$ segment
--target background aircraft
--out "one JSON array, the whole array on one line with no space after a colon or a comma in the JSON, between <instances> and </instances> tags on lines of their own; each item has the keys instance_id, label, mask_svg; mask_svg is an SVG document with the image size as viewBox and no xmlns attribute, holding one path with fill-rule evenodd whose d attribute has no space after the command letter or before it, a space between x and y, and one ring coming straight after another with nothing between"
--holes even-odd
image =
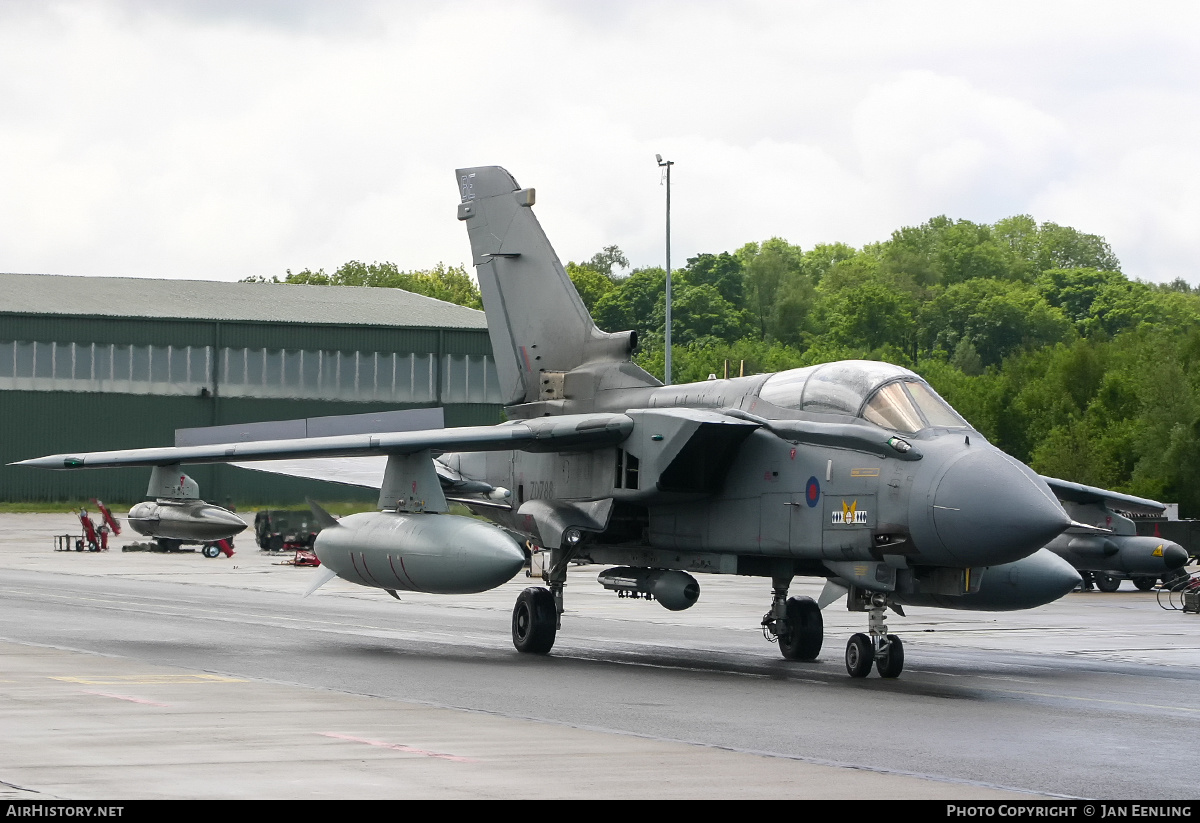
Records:
<instances>
[{"instance_id":1,"label":"background aircraft","mask_svg":"<svg viewBox=\"0 0 1200 823\"><path fill-rule=\"evenodd\" d=\"M888 607L902 615L904 605L993 610L1028 608L1050 602L1079 584L1079 574L1045 546L1073 523L1043 479L987 442L913 371L878 361L843 361L766 375L665 386L630 360L637 334L597 329L532 212L535 196L498 166L458 170L459 216L467 228L510 422L497 426L60 455L23 461L24 465L63 469L147 465L173 474L182 464L385 455L378 511L336 519L326 515L315 549L328 575L391 591L463 593L506 583L526 563L520 540L549 550L543 585L524 589L513 610L512 637L519 652L548 653L560 626L568 564L579 556L614 566L599 575L599 583L622 594L653 598L669 609L689 608L701 595L694 573L739 574L770 579L771 593L761 628L789 660L813 660L824 645L821 608L846 595L848 608L867 614L867 631L850 637L844 659L850 676L899 676L904 662L902 641L885 624ZM787 595L797 575L826 579L820 601ZM446 513L450 499L461 500L502 527Z\"/></svg>"},{"instance_id":2,"label":"background aircraft","mask_svg":"<svg viewBox=\"0 0 1200 823\"><path fill-rule=\"evenodd\" d=\"M1190 560L1189 553L1178 543L1160 536L1138 535L1136 522L1121 513L1161 515L1166 507L1159 502L1051 478L1044 478L1077 525L1055 538L1047 547L1078 570L1091 576L1102 591L1116 591L1122 579L1131 578L1139 590L1148 591L1161 579L1170 579Z\"/></svg>"}]
</instances>

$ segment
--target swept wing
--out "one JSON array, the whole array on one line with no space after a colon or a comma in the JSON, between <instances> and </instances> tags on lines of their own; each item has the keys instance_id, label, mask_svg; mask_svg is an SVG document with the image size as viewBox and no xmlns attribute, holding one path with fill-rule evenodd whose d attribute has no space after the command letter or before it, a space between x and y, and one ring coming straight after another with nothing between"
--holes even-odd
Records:
<instances>
[{"instance_id":1,"label":"swept wing","mask_svg":"<svg viewBox=\"0 0 1200 823\"><path fill-rule=\"evenodd\" d=\"M1060 500L1083 504L1102 504L1114 510L1147 515L1160 514L1165 511L1165 505L1157 501L1054 478L1042 476L1042 478Z\"/></svg>"},{"instance_id":2,"label":"swept wing","mask_svg":"<svg viewBox=\"0 0 1200 823\"><path fill-rule=\"evenodd\" d=\"M414 454L418 452L521 450L534 452L596 449L622 442L633 429L633 419L623 414L598 413L542 418L490 426L454 428L408 432L369 434L188 446L61 454L21 461L15 464L50 469L69 469L216 463L235 463L268 460Z\"/></svg>"}]
</instances>

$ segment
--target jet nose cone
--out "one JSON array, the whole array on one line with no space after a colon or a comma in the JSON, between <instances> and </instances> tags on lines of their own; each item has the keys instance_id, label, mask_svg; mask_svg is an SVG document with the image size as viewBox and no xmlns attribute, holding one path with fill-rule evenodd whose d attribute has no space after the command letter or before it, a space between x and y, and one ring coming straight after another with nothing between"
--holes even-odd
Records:
<instances>
[{"instance_id":1,"label":"jet nose cone","mask_svg":"<svg viewBox=\"0 0 1200 823\"><path fill-rule=\"evenodd\" d=\"M937 535L954 560L966 566L996 565L1018 560L1029 555L1045 545L1070 525L1071 520L1042 481L1011 458L997 450L980 448L965 454L950 466L937 485L933 497L933 519Z\"/></svg>"}]
</instances>

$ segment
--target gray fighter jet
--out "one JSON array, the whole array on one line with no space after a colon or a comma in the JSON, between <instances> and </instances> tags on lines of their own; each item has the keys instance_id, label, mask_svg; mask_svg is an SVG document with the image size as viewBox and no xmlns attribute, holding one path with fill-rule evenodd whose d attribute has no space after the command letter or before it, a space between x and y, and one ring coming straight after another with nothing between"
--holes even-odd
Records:
<instances>
[{"instance_id":1,"label":"gray fighter jet","mask_svg":"<svg viewBox=\"0 0 1200 823\"><path fill-rule=\"evenodd\" d=\"M1138 589L1148 592L1160 579L1171 580L1190 559L1188 552L1178 543L1162 537L1137 534L1137 523L1123 514L1161 515L1166 507L1160 502L1051 478L1044 478L1076 524L1052 541L1047 548L1092 579L1101 591L1112 592L1117 590L1122 579L1131 578Z\"/></svg>"},{"instance_id":2,"label":"gray fighter jet","mask_svg":"<svg viewBox=\"0 0 1200 823\"><path fill-rule=\"evenodd\" d=\"M325 521L314 549L330 575L389 591L472 592L503 584L527 562L521 542L545 549L544 585L527 588L518 597L512 620L513 645L522 653L549 653L561 624L567 568L575 557L610 565L598 582L622 596L656 600L668 609L690 608L701 595L696 573L750 575L771 581L762 630L789 660L813 660L823 647L822 608L844 595L851 610L866 613L867 631L850 637L844 658L850 676L898 677L903 667L903 642L886 628L886 609L902 614L905 605L988 610L1026 609L1053 601L1080 583L1077 571L1044 546L1073 524L1043 478L988 443L916 373L884 362L842 361L766 375L665 386L631 361L636 333L600 331L591 319L531 210L536 196L499 166L458 170L458 218L466 224L510 421L499 426L60 455L24 461L25 465L61 469L140 465L176 468L181 464L384 455L378 511ZM787 596L797 575L826 580L820 600ZM453 499L499 525L446 514Z\"/></svg>"}]
</instances>

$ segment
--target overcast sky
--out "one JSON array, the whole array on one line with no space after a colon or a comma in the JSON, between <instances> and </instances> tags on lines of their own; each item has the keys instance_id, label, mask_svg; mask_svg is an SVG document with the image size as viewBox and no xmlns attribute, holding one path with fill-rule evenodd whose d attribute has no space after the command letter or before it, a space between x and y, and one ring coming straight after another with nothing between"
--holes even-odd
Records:
<instances>
[{"instance_id":1,"label":"overcast sky","mask_svg":"<svg viewBox=\"0 0 1200 823\"><path fill-rule=\"evenodd\" d=\"M537 213L564 263L616 243L636 266L663 265L664 193L655 153L672 160L673 263L778 235L805 248L835 240L858 246L940 214L984 222L1022 213L1106 237L1131 278L1200 281L1200 5L1193 2L847 2L363 2L299 0L195 0L186 2L0 0L0 271L229 280L378 259L409 269L468 260L467 232L455 218L455 167L499 164L538 193Z\"/></svg>"}]
</instances>

